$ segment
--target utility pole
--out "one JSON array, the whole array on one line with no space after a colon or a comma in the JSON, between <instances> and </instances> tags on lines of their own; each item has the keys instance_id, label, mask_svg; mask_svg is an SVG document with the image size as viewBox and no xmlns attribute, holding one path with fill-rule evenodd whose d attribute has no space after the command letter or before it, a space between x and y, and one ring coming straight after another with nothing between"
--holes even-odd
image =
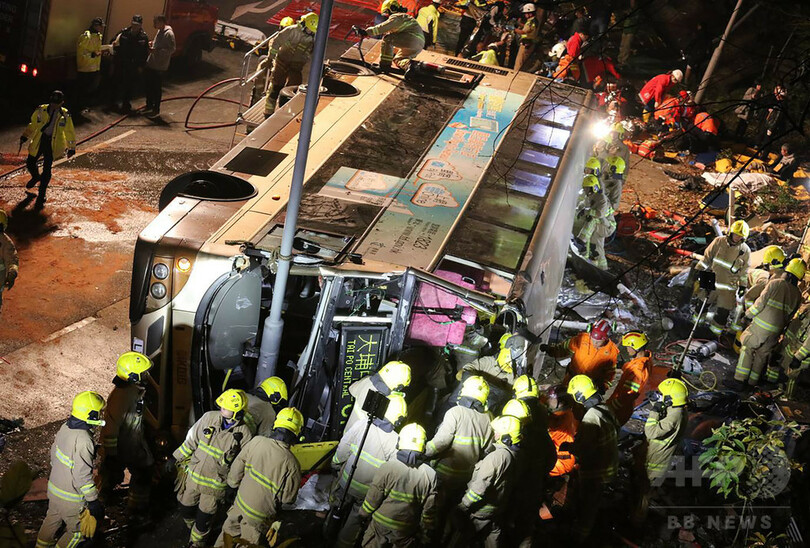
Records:
<instances>
[{"instance_id":1,"label":"utility pole","mask_svg":"<svg viewBox=\"0 0 810 548\"><path fill-rule=\"evenodd\" d=\"M318 102L320 86L334 0L322 0L309 74L292 178L290 192L273 290L270 312L264 323L255 383L257 386L265 379L275 374L279 353L284 322L281 317L287 282L293 257L292 253L293 241L297 226L297 221L303 189L303 184L312 132L313 123Z\"/></svg>"},{"instance_id":2,"label":"utility pole","mask_svg":"<svg viewBox=\"0 0 810 548\"><path fill-rule=\"evenodd\" d=\"M738 0L729 20L727 26L719 44L714 51L709 63L705 71L695 96L695 102L700 103L707 88L708 84L719 61L724 46L732 31L734 24L743 2L743 0Z\"/></svg>"}]
</instances>

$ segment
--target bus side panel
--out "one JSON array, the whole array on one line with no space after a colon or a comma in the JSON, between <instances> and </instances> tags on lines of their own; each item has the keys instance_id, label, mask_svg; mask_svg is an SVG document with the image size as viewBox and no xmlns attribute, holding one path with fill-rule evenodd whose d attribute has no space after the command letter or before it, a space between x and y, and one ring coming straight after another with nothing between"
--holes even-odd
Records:
<instances>
[{"instance_id":1,"label":"bus side panel","mask_svg":"<svg viewBox=\"0 0 810 548\"><path fill-rule=\"evenodd\" d=\"M172 314L173 318L171 354L172 376L172 402L171 431L175 440L180 440L184 437L190 423L190 419L193 409L191 379L191 357L190 353L194 331L193 327L195 314L186 311L174 310Z\"/></svg>"}]
</instances>

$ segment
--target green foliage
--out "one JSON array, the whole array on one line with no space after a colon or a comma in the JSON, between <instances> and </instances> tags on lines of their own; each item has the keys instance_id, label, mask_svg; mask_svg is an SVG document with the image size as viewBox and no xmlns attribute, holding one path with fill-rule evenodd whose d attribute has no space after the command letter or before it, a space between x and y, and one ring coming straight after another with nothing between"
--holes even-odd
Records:
<instances>
[{"instance_id":1,"label":"green foliage","mask_svg":"<svg viewBox=\"0 0 810 548\"><path fill-rule=\"evenodd\" d=\"M768 456L783 453L785 435L789 432L798 433L798 424L779 421L769 421L757 416L757 418L737 420L713 430L712 435L703 442L708 448L699 458L701 468L708 473L710 480L710 487L725 498L735 497L748 501L758 497L759 491L750 487L762 484L770 472Z\"/></svg>"},{"instance_id":2,"label":"green foliage","mask_svg":"<svg viewBox=\"0 0 810 548\"><path fill-rule=\"evenodd\" d=\"M757 200L758 206L758 213L785 213L795 211L800 207L800 201L791 195L789 189L785 186L776 183L761 190Z\"/></svg>"},{"instance_id":3,"label":"green foliage","mask_svg":"<svg viewBox=\"0 0 810 548\"><path fill-rule=\"evenodd\" d=\"M781 548L790 545L790 540L787 534L783 533L777 533L772 531L765 534L757 532L747 538L746 548Z\"/></svg>"}]
</instances>

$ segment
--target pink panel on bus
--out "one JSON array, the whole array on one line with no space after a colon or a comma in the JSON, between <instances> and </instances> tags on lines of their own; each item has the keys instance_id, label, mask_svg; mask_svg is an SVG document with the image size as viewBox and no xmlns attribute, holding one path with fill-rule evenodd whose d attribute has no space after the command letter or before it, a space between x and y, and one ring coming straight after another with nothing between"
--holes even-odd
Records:
<instances>
[{"instance_id":1,"label":"pink panel on bus","mask_svg":"<svg viewBox=\"0 0 810 548\"><path fill-rule=\"evenodd\" d=\"M418 342L432 346L442 347L448 344L462 344L466 326L475 324L476 312L472 307L466 305L463 300L451 293L429 284L423 283L420 287L418 296L413 306L428 308L432 307L445 308L453 308L458 305L462 306L462 320L452 322L448 316L438 314L430 315L420 313L412 314L411 321L407 337L409 342ZM434 271L434 275L463 287L473 289L474 285L465 281L460 274L442 270Z\"/></svg>"}]
</instances>

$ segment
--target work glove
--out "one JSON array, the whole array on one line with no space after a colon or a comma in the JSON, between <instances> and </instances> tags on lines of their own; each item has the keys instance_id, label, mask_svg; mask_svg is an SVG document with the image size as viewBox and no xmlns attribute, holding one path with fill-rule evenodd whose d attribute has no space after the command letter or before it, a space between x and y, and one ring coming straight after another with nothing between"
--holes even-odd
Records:
<instances>
[{"instance_id":1,"label":"work glove","mask_svg":"<svg viewBox=\"0 0 810 548\"><path fill-rule=\"evenodd\" d=\"M551 349L551 346L549 344L545 343L541 343L538 348L539 348L540 351L546 353Z\"/></svg>"},{"instance_id":2,"label":"work glove","mask_svg":"<svg viewBox=\"0 0 810 548\"><path fill-rule=\"evenodd\" d=\"M573 238L573 243L576 249L580 254L584 254L586 251L586 244L581 240L577 237Z\"/></svg>"},{"instance_id":3,"label":"work glove","mask_svg":"<svg viewBox=\"0 0 810 548\"><path fill-rule=\"evenodd\" d=\"M66 154L68 159L75 155L76 152L75 149L68 149Z\"/></svg>"},{"instance_id":4,"label":"work glove","mask_svg":"<svg viewBox=\"0 0 810 548\"><path fill-rule=\"evenodd\" d=\"M225 490L225 500L230 506L236 498L238 487L227 486Z\"/></svg>"},{"instance_id":5,"label":"work glove","mask_svg":"<svg viewBox=\"0 0 810 548\"><path fill-rule=\"evenodd\" d=\"M91 514L87 508L84 508L80 514L80 531L82 535L87 538L92 538L95 534L97 527L97 519Z\"/></svg>"},{"instance_id":6,"label":"work glove","mask_svg":"<svg viewBox=\"0 0 810 548\"><path fill-rule=\"evenodd\" d=\"M658 401L652 404L652 410L660 415L664 414L666 410L666 407L663 401Z\"/></svg>"},{"instance_id":7,"label":"work glove","mask_svg":"<svg viewBox=\"0 0 810 548\"><path fill-rule=\"evenodd\" d=\"M353 31L358 35L364 37L368 36L368 34L364 28L357 26L353 26Z\"/></svg>"},{"instance_id":8,"label":"work glove","mask_svg":"<svg viewBox=\"0 0 810 548\"><path fill-rule=\"evenodd\" d=\"M742 299L740 298L744 297L746 291L746 287L742 286L738 286L736 291L736 295L737 299Z\"/></svg>"},{"instance_id":9,"label":"work glove","mask_svg":"<svg viewBox=\"0 0 810 548\"><path fill-rule=\"evenodd\" d=\"M278 543L278 538L279 532L281 525L281 521L274 521L270 526L266 534L266 539L268 544L271 548L275 547Z\"/></svg>"}]
</instances>

